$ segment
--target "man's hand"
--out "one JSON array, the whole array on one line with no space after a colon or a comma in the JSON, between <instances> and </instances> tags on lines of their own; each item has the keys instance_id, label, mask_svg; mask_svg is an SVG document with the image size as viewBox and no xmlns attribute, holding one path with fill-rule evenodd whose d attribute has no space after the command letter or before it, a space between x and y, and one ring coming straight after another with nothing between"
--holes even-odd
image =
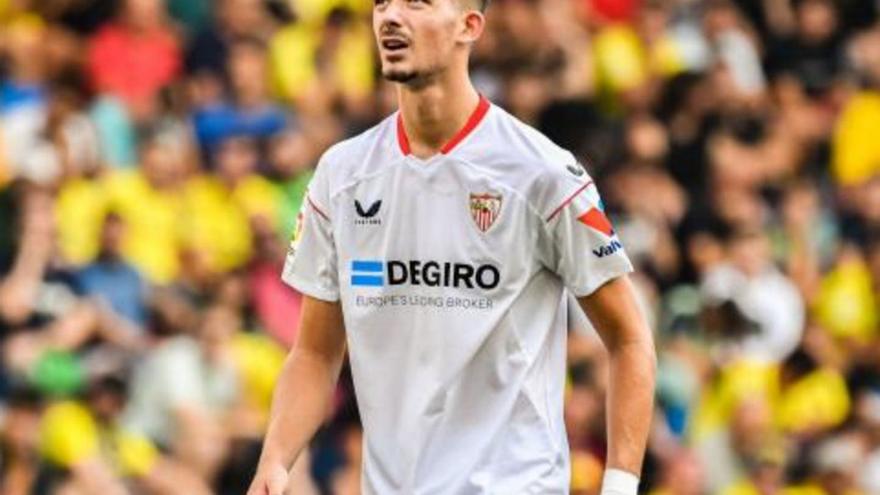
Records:
<instances>
[{"instance_id":1,"label":"man's hand","mask_svg":"<svg viewBox=\"0 0 880 495\"><path fill-rule=\"evenodd\" d=\"M284 495L286 489L289 482L289 474L282 463L274 463L259 467L255 477L246 495Z\"/></svg>"}]
</instances>

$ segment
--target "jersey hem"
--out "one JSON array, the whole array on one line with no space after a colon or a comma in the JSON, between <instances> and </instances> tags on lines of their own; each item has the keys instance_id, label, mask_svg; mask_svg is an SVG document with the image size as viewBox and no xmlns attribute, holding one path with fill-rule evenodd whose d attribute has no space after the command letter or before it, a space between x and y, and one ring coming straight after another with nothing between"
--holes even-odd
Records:
<instances>
[{"instance_id":1,"label":"jersey hem","mask_svg":"<svg viewBox=\"0 0 880 495\"><path fill-rule=\"evenodd\" d=\"M568 287L569 291L577 298L586 297L591 295L604 285L615 279L634 272L634 268L630 262L624 261L623 265L612 267L602 271L599 276L589 283L585 285L576 287Z\"/></svg>"},{"instance_id":2,"label":"jersey hem","mask_svg":"<svg viewBox=\"0 0 880 495\"><path fill-rule=\"evenodd\" d=\"M283 282L305 295L327 302L337 302L340 300L339 293L324 289L313 283L293 274L283 273L281 278Z\"/></svg>"}]
</instances>

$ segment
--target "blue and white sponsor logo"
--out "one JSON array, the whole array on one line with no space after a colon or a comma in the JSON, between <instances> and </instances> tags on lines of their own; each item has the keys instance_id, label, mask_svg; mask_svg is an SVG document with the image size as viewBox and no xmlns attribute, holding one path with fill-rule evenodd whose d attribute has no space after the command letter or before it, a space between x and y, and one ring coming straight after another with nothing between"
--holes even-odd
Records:
<instances>
[{"instance_id":1,"label":"blue and white sponsor logo","mask_svg":"<svg viewBox=\"0 0 880 495\"><path fill-rule=\"evenodd\" d=\"M353 260L351 266L351 285L363 287L383 287L385 284L385 265L383 261L369 260Z\"/></svg>"},{"instance_id":2,"label":"blue and white sponsor logo","mask_svg":"<svg viewBox=\"0 0 880 495\"><path fill-rule=\"evenodd\" d=\"M470 263L412 260L352 260L351 265L351 285L357 287L414 286L460 288L489 290L497 288L501 280L501 271L491 264L475 265Z\"/></svg>"}]
</instances>

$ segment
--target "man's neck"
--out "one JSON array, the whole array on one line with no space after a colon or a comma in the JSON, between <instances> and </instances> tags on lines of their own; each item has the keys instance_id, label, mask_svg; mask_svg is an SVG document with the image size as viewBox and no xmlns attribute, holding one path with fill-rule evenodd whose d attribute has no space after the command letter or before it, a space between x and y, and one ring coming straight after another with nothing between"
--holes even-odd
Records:
<instances>
[{"instance_id":1,"label":"man's neck","mask_svg":"<svg viewBox=\"0 0 880 495\"><path fill-rule=\"evenodd\" d=\"M410 88L403 85L399 86L399 103L404 126L414 156L421 158L426 158L436 155L455 135L465 124L479 103L479 95L466 75L451 80L443 81L416 89Z\"/></svg>"}]
</instances>

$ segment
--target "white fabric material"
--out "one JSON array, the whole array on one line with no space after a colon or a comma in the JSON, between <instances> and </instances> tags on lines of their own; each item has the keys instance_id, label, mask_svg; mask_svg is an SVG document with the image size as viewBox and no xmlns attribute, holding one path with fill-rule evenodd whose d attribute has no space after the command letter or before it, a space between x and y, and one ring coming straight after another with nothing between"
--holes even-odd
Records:
<instances>
[{"instance_id":1,"label":"white fabric material","mask_svg":"<svg viewBox=\"0 0 880 495\"><path fill-rule=\"evenodd\" d=\"M602 204L589 176L578 171L574 157L494 105L468 136L449 152L424 161L404 153L399 143L396 114L366 133L330 148L317 167L283 273L285 281L305 294L322 300L341 301L356 392L365 431L363 490L364 494L566 494L569 486L569 453L563 420L568 299L565 290L582 297L633 268L614 234L605 234L577 219L592 211L593 225Z\"/></svg>"}]
</instances>

